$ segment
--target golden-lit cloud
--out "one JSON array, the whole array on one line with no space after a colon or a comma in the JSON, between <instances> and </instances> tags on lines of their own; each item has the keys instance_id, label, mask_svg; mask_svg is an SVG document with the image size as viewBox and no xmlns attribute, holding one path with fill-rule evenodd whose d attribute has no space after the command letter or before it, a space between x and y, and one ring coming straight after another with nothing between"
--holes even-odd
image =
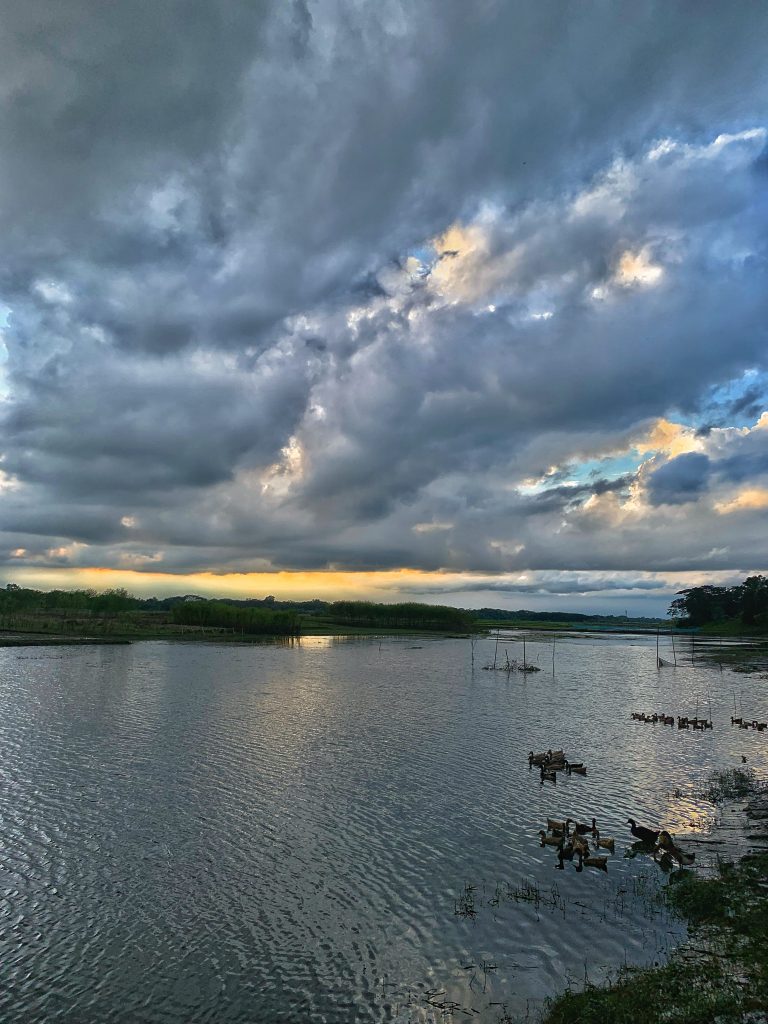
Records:
<instances>
[{"instance_id":1,"label":"golden-lit cloud","mask_svg":"<svg viewBox=\"0 0 768 1024\"><path fill-rule=\"evenodd\" d=\"M639 453L644 454L651 452L662 452L670 458L674 458L682 454L701 451L705 448L701 438L697 437L694 429L670 421L664 418L659 418L644 437L634 443L634 446Z\"/></svg>"},{"instance_id":2,"label":"golden-lit cloud","mask_svg":"<svg viewBox=\"0 0 768 1024\"><path fill-rule=\"evenodd\" d=\"M768 509L768 488L760 487L750 487L740 490L733 498L715 504L716 511L721 514L729 514L737 512Z\"/></svg>"},{"instance_id":3,"label":"golden-lit cloud","mask_svg":"<svg viewBox=\"0 0 768 1024\"><path fill-rule=\"evenodd\" d=\"M662 277L664 272L662 267L652 263L649 254L647 247L637 252L625 251L620 258L614 279L616 283L625 286L642 286L649 287L658 283Z\"/></svg>"}]
</instances>

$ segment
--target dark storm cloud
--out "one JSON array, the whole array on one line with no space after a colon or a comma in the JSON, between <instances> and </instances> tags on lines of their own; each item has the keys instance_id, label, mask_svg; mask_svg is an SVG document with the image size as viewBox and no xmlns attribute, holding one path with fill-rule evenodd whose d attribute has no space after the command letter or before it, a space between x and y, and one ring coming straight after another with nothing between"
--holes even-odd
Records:
<instances>
[{"instance_id":1,"label":"dark storm cloud","mask_svg":"<svg viewBox=\"0 0 768 1024\"><path fill-rule=\"evenodd\" d=\"M105 4L30 2L5 4L0 45L0 131L7 143L0 159L1 301L8 307L2 470L13 480L0 502L9 550L59 551L74 540L79 564L162 563L179 571L193 568L440 566L499 571L519 563L600 565L608 557L585 518L574 535L561 525L571 506L624 492L632 475L565 487L562 467L539 497L520 497L515 484L574 457L574 442L589 456L625 445L627 436L671 408L696 409L707 389L765 359L766 246L761 144L752 135L708 146L718 133L752 129L766 110L765 10L749 3L697 12L664 3L573 7L564 3L380 3L356 8L339 2L270 5L232 0ZM406 256L454 223L479 225L484 255L469 264L463 242L439 265L410 273ZM734 483L762 467L759 453L731 454L720 473ZM681 549L671 523L669 556L694 562L728 545ZM612 548L617 565L638 563L637 530ZM652 494L675 475L672 461L651 475ZM647 148L667 135L680 141L647 158ZM666 273L657 288L641 276L658 264ZM758 398L745 395L734 414L757 410Z\"/></svg>"},{"instance_id":2,"label":"dark storm cloud","mask_svg":"<svg viewBox=\"0 0 768 1024\"><path fill-rule=\"evenodd\" d=\"M649 475L648 490L651 503L655 505L670 504L681 504L692 501L705 489L710 472L710 460L706 454L693 452L681 455L671 460Z\"/></svg>"}]
</instances>

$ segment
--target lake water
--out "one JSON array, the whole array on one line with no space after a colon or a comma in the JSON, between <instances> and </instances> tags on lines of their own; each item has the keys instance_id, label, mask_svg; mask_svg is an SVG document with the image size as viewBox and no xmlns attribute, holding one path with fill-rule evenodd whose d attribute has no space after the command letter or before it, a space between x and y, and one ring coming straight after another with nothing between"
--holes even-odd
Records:
<instances>
[{"instance_id":1,"label":"lake water","mask_svg":"<svg viewBox=\"0 0 768 1024\"><path fill-rule=\"evenodd\" d=\"M443 1020L429 1004L453 999L480 1021L497 1021L503 1000L515 1014L587 976L596 981L621 964L658 961L681 936L681 926L654 906L662 872L647 858L626 859L628 816L681 834L706 824L714 809L690 794L712 769L740 764L742 753L760 771L766 768L767 736L730 727L734 689L750 718L768 716L766 681L699 666L657 671L653 638L559 638L553 677L551 641L527 643L527 657L543 670L525 677L481 670L494 654L493 640L477 641L473 670L469 640L310 638L290 646L141 643L125 647L1 649L0 667L0 1020L9 1022L322 1022ZM548 816L597 817L602 832L618 841L606 875L593 869L556 871L553 850L540 847L537 834ZM527 765L527 752L563 746L571 759L588 763L589 775L543 785ZM698 699L699 714L711 714L716 727L703 734L631 722L631 710L693 713Z\"/></svg>"}]
</instances>

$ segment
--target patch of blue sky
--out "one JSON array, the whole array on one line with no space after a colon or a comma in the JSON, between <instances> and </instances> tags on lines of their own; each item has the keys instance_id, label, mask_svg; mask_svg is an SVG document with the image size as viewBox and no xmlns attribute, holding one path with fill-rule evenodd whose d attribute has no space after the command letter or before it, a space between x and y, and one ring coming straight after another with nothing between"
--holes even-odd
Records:
<instances>
[{"instance_id":1,"label":"patch of blue sky","mask_svg":"<svg viewBox=\"0 0 768 1024\"><path fill-rule=\"evenodd\" d=\"M687 414L680 412L675 412L674 420L686 426L698 429L710 426L743 428L753 426L760 414L768 408L768 372L754 368L746 371L738 377L712 387L705 395L698 410Z\"/></svg>"},{"instance_id":2,"label":"patch of blue sky","mask_svg":"<svg viewBox=\"0 0 768 1024\"><path fill-rule=\"evenodd\" d=\"M427 244L416 247L408 251L407 258L417 260L420 265L419 272L422 276L428 275L433 268L437 259L437 253L433 245Z\"/></svg>"},{"instance_id":3,"label":"patch of blue sky","mask_svg":"<svg viewBox=\"0 0 768 1024\"><path fill-rule=\"evenodd\" d=\"M634 475L642 462L649 457L649 453L640 454L634 448L620 455L589 459L582 461L574 460L562 466L555 472L536 481L518 486L519 493L526 495L536 495L556 487L579 487L592 484L598 481L614 481L626 475Z\"/></svg>"}]
</instances>

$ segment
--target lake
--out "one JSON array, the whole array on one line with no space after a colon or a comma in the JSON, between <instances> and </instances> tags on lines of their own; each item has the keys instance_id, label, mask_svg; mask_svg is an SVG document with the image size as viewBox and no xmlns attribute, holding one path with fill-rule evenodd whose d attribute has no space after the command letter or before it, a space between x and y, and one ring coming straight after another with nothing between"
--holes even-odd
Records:
<instances>
[{"instance_id":1,"label":"lake","mask_svg":"<svg viewBox=\"0 0 768 1024\"><path fill-rule=\"evenodd\" d=\"M684 932L656 903L663 874L649 858L622 856L630 844L627 817L681 834L707 825L715 809L694 794L713 769L742 763L765 771L768 735L731 728L734 699L751 717L768 717L766 680L688 664L657 671L654 637L558 637L553 676L551 639L528 639L526 656L543 670L526 676L482 670L494 658L495 640L470 641L403 638L310 638L288 645L141 643L123 647L0 649L0 1018L5 1022L323 1022L443 1020L435 1005L453 999L480 1021L497 1021L504 1001L510 1013L522 1013L571 984L600 979L624 962L646 964L663 958ZM537 839L547 817L596 818L604 834L617 839L608 872L555 870L556 856ZM543 784L527 765L527 751L563 747L571 759L588 764L588 775ZM695 712L712 715L714 730L697 733L631 722L631 711ZM521 644L511 642L510 657L522 657Z\"/></svg>"}]
</instances>

